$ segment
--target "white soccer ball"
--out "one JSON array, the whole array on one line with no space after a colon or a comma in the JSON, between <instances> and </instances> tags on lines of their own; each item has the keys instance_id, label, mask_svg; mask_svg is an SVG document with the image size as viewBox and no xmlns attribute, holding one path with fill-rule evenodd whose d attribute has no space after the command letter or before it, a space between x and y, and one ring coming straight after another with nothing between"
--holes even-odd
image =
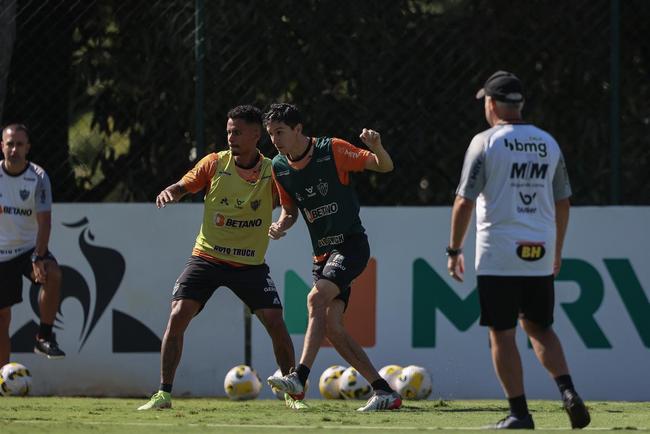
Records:
<instances>
[{"instance_id":1,"label":"white soccer ball","mask_svg":"<svg viewBox=\"0 0 650 434\"><path fill-rule=\"evenodd\" d=\"M403 368L396 380L396 390L404 399L415 400L425 399L431 394L432 388L432 380L430 375L425 368L413 365L406 366L408 367Z\"/></svg>"},{"instance_id":2,"label":"white soccer ball","mask_svg":"<svg viewBox=\"0 0 650 434\"><path fill-rule=\"evenodd\" d=\"M247 400L254 399L259 395L261 388L261 382L259 377L255 370L246 365L239 365L232 368L226 375L224 382L224 388L227 395L231 400Z\"/></svg>"},{"instance_id":3,"label":"white soccer ball","mask_svg":"<svg viewBox=\"0 0 650 434\"><path fill-rule=\"evenodd\" d=\"M334 365L327 368L322 374L319 381L319 390L322 397L326 399L342 399L339 380L346 369L344 366Z\"/></svg>"},{"instance_id":4,"label":"white soccer ball","mask_svg":"<svg viewBox=\"0 0 650 434\"><path fill-rule=\"evenodd\" d=\"M3 366L0 370L0 395L5 396L24 396L28 394L31 388L32 378L28 369L20 363L12 362Z\"/></svg>"},{"instance_id":5,"label":"white soccer ball","mask_svg":"<svg viewBox=\"0 0 650 434\"><path fill-rule=\"evenodd\" d=\"M387 365L379 370L379 375L388 383L391 388L396 389L397 385L396 381L403 368L398 365Z\"/></svg>"},{"instance_id":6,"label":"white soccer ball","mask_svg":"<svg viewBox=\"0 0 650 434\"><path fill-rule=\"evenodd\" d=\"M369 398L372 393L372 388L366 379L359 374L357 370L352 367L348 367L342 374L339 380L340 394L346 399L359 399L364 400Z\"/></svg>"}]
</instances>

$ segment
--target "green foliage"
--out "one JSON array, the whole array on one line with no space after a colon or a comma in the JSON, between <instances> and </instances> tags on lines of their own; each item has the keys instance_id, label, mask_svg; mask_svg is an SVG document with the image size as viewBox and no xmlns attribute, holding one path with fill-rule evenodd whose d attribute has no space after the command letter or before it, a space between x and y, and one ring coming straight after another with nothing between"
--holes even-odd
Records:
<instances>
[{"instance_id":1,"label":"green foliage","mask_svg":"<svg viewBox=\"0 0 650 434\"><path fill-rule=\"evenodd\" d=\"M92 113L86 113L78 118L70 127L69 136L69 151L78 186L85 191L91 190L105 180L105 176L98 164L101 159L111 156L119 157L128 153L129 149L128 135L117 132L111 134L100 131L98 126L92 124ZM109 120L109 126L114 123Z\"/></svg>"},{"instance_id":2,"label":"green foliage","mask_svg":"<svg viewBox=\"0 0 650 434\"><path fill-rule=\"evenodd\" d=\"M47 88L69 107L36 113L35 134L47 138L45 126L54 115L68 115L71 122L53 125L67 133L69 126L85 113L92 113L91 127L108 137L118 133L128 137L128 153L104 152L88 168L92 173L75 171L82 190L61 188L70 200L100 200L151 201L160 189L178 180L195 161L197 156L195 125L197 116L204 116L208 150L225 149L225 113L236 104L252 103L264 108L276 100L296 103L306 114L305 131L314 136L334 135L361 146L358 135L363 126L378 129L395 162L396 170L388 175L355 177L363 205L448 205L453 198L465 150L473 135L486 128L482 105L473 96L494 69L511 69L523 79L528 97L524 113L528 119L556 136L566 156L576 204L608 204L610 197L610 69L610 0L539 1L519 2L515 8L510 0L397 0L378 4L373 0L313 0L205 1L205 108L196 113L195 2L177 0L76 2L65 0L65 7L50 12L57 20L36 21L20 16L17 46L20 53L46 37L56 42L60 59L70 68L47 70ZM650 3L642 0L621 1L621 101L622 203L649 203L650 151L644 144L650 133L650 88L647 78L650 67L650 46L643 36L648 34ZM43 74L20 75L35 59L28 56L13 65L10 88L20 82L21 95L38 86ZM66 142L57 138L52 155L38 154L47 169L57 165L69 172ZM260 146L269 157L276 153L267 139ZM19 10L42 15L32 7Z\"/></svg>"}]
</instances>

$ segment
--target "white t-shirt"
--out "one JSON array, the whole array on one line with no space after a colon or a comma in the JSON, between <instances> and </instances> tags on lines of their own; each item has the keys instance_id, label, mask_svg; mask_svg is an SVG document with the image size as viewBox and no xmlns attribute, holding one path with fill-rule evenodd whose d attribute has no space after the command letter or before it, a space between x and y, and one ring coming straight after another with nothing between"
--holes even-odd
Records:
<instances>
[{"instance_id":1,"label":"white t-shirt","mask_svg":"<svg viewBox=\"0 0 650 434\"><path fill-rule=\"evenodd\" d=\"M46 173L39 165L29 162L25 170L18 175L9 175L4 168L4 161L0 161L0 262L7 261L35 247L38 228L36 213L50 211L52 202L51 185Z\"/></svg>"},{"instance_id":2,"label":"white t-shirt","mask_svg":"<svg viewBox=\"0 0 650 434\"><path fill-rule=\"evenodd\" d=\"M466 153L460 183L456 192L460 196L476 201L477 217L476 260L475 264L477 275L524 276L542 276L552 274L556 240L555 201L571 197L571 189L563 157L558 144L550 134L530 124L497 125L475 136Z\"/></svg>"}]
</instances>

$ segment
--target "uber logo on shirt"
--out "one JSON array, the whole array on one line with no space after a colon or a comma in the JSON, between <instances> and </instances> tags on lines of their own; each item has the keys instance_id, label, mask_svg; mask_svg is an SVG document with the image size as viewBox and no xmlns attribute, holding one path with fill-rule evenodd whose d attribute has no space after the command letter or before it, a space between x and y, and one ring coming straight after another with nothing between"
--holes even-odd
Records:
<instances>
[{"instance_id":1,"label":"uber logo on shirt","mask_svg":"<svg viewBox=\"0 0 650 434\"><path fill-rule=\"evenodd\" d=\"M528 194L525 194L521 192L519 192L519 195L522 202L526 205L530 205L535 198L537 193L533 193L532 195Z\"/></svg>"}]
</instances>

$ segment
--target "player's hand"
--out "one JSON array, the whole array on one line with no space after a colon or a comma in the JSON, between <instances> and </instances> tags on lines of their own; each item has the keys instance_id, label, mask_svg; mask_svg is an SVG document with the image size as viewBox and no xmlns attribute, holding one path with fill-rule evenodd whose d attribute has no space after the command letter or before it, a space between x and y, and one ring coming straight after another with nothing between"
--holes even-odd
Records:
<instances>
[{"instance_id":1,"label":"player's hand","mask_svg":"<svg viewBox=\"0 0 650 434\"><path fill-rule=\"evenodd\" d=\"M158 209L163 208L169 203L177 202L179 198L175 196L173 192L169 187L160 192L156 199L156 205Z\"/></svg>"},{"instance_id":2,"label":"player's hand","mask_svg":"<svg viewBox=\"0 0 650 434\"><path fill-rule=\"evenodd\" d=\"M374 130L364 128L359 136L363 143L367 146L372 150L380 146L381 146L381 138L380 133Z\"/></svg>"},{"instance_id":3,"label":"player's hand","mask_svg":"<svg viewBox=\"0 0 650 434\"><path fill-rule=\"evenodd\" d=\"M47 280L47 273L44 260L39 260L39 261L32 263L32 269L34 276L34 280L38 283L45 284Z\"/></svg>"},{"instance_id":4,"label":"player's hand","mask_svg":"<svg viewBox=\"0 0 650 434\"><path fill-rule=\"evenodd\" d=\"M285 236L287 230L291 225L292 220L293 222L293 216L287 215L285 219L277 221L272 223L269 228L268 235L272 240L277 240Z\"/></svg>"},{"instance_id":5,"label":"player's hand","mask_svg":"<svg viewBox=\"0 0 650 434\"><path fill-rule=\"evenodd\" d=\"M454 256L448 256L448 271L450 276L454 279L460 282L463 282L463 275L465 270L464 263L464 257L462 253L458 255Z\"/></svg>"}]
</instances>

